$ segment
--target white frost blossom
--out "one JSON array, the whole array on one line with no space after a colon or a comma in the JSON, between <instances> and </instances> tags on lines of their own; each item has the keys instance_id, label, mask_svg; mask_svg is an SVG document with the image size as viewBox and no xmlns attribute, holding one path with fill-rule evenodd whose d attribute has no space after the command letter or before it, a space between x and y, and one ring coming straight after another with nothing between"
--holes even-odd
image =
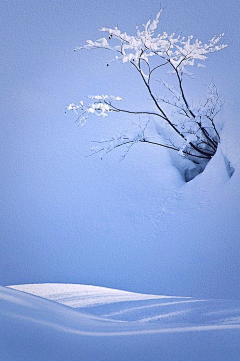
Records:
<instances>
[{"instance_id":1,"label":"white frost blossom","mask_svg":"<svg viewBox=\"0 0 240 361\"><path fill-rule=\"evenodd\" d=\"M154 106L153 110L144 109L134 110L121 108L116 102L123 100L120 96L106 95L89 95L86 102L81 101L77 104L72 103L66 108L76 113L79 125L84 125L90 115L94 114L99 117L106 118L110 112L124 113L141 116L158 117L159 124L164 123L166 127L159 126L159 134L163 133L166 142L163 144L146 140L144 133L146 127L142 128L133 134L121 133L111 139L98 142L100 150L93 148L93 152L105 154L122 145L126 146L128 150L137 142L142 142L156 144L178 151L182 156L197 157L205 162L212 158L220 141L220 136L214 118L221 109L221 100L215 86L211 86L206 99L197 106L190 100L185 92L183 78L187 76L193 78L193 74L189 70L196 68L205 68L204 62L208 59L209 54L224 49L227 45L222 43L223 34L215 36L206 42L196 39L192 35L184 36L166 32L156 33L162 11L160 11L153 20L150 20L140 28L136 27L136 32L133 36L121 31L118 27L111 28L105 27L99 30L107 35L95 41L87 40L85 45L75 49L106 49L114 52L114 58L108 62L108 66L115 61L119 61L125 64L129 63L140 75ZM162 72L163 68L166 74L174 75L174 86L166 82ZM153 81L157 81L161 84L159 90L159 96L156 92ZM172 139L172 134L178 137L176 141ZM162 92L162 88L166 89L167 96ZM154 76L158 72L158 78ZM158 126L156 128L158 134Z\"/></svg>"},{"instance_id":2,"label":"white frost blossom","mask_svg":"<svg viewBox=\"0 0 240 361\"><path fill-rule=\"evenodd\" d=\"M121 31L118 27L112 28L103 27L99 30L108 34L108 38L102 38L95 41L88 40L84 46L77 48L78 49L89 49L100 48L112 50L118 53L114 60L121 60L124 64L129 62L139 67L139 62L143 61L149 64L149 58L153 56L161 57L161 60L165 60L173 67L179 71L183 72L186 66L196 66L200 67L203 65L199 62L206 60L209 53L221 50L227 46L224 44L218 45L224 35L215 36L207 43L202 43L199 39L193 40L193 36L184 37L178 36L174 33L168 34L164 32L155 36L155 32L158 26L162 10L156 14L156 18L154 20L150 20L144 25L141 32L137 26L137 33L133 36Z\"/></svg>"},{"instance_id":3,"label":"white frost blossom","mask_svg":"<svg viewBox=\"0 0 240 361\"><path fill-rule=\"evenodd\" d=\"M119 96L99 95L90 95L86 98L92 99L91 100L95 101L94 103L86 105L85 106L82 100L77 104L72 103L68 105L67 110L74 111L78 116L78 122L81 126L85 124L89 115L90 114L94 114L98 116L100 116L104 118L108 116L108 112L115 110L112 106L112 102L116 101L120 101L123 99Z\"/></svg>"},{"instance_id":4,"label":"white frost blossom","mask_svg":"<svg viewBox=\"0 0 240 361\"><path fill-rule=\"evenodd\" d=\"M73 103L72 103L68 105L67 110L74 110L76 107L77 106Z\"/></svg>"}]
</instances>

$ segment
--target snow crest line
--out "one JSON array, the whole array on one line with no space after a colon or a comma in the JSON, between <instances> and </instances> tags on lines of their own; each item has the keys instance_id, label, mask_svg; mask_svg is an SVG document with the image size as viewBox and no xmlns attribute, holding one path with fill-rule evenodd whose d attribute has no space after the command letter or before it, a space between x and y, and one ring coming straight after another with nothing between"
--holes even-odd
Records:
<instances>
[{"instance_id":1,"label":"snow crest line","mask_svg":"<svg viewBox=\"0 0 240 361\"><path fill-rule=\"evenodd\" d=\"M223 330L240 330L240 325L233 324L231 325L224 325L220 324L214 325L192 326L186 327L177 327L157 329L137 330L124 331L100 332L87 331L74 329L70 327L66 327L49 321L37 320L31 317L19 315L12 315L12 313L10 317L23 320L37 324L55 329L57 331L73 334L81 336L109 337L120 336L133 336L137 335L158 334L183 333L192 332L220 331Z\"/></svg>"}]
</instances>

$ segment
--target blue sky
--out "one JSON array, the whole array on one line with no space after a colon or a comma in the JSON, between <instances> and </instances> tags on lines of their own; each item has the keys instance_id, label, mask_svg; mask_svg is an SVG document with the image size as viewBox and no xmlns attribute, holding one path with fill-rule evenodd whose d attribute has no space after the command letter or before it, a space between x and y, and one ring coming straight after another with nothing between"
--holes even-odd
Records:
<instances>
[{"instance_id":1,"label":"blue sky","mask_svg":"<svg viewBox=\"0 0 240 361\"><path fill-rule=\"evenodd\" d=\"M106 67L108 57L94 52L73 52L74 47L84 44L85 40L99 38L101 34L97 30L103 26L117 26L131 33L139 25L154 17L160 6L160 1L102 1L2 0L0 17L1 31L1 66L0 75L2 87L0 100L1 106L1 155L2 169L0 183L2 201L0 283L4 285L22 283L47 282L64 282L89 283L138 291L160 292L156 283L151 287L144 286L146 278L135 287L141 273L153 272L158 261L157 257L153 260L152 269L142 267L146 247L140 247L147 239L147 235L132 245L131 241L136 226L141 234L145 233L144 225L134 224L136 209L143 205L150 208L159 193L159 179L161 171L157 161L158 152L154 150L143 151L139 156L135 153L124 163L119 164L116 157L112 155L102 162L97 158L86 158L91 141L116 130L119 123L131 121L119 117L108 123L96 124L95 118L84 128L79 128L75 125L73 116L65 113L66 106L71 102L76 102L90 94L111 94L123 96L127 107L140 106L145 98L145 92L141 91L139 79L127 68L117 64ZM216 34L226 32L225 41L230 44L228 48L210 59L206 71L196 76L195 94L213 79L226 102L221 117L238 117L239 110L240 72L239 5L237 0L228 1L166 0L161 3L164 9L160 30L173 31L207 40ZM124 230L123 224L131 216L133 220L133 230ZM155 252L155 242L146 246L149 252ZM170 292L166 285L174 276L174 272L162 284ZM146 194L149 176L151 180L152 190ZM126 215L124 206L126 202L131 204Z\"/></svg>"}]
</instances>

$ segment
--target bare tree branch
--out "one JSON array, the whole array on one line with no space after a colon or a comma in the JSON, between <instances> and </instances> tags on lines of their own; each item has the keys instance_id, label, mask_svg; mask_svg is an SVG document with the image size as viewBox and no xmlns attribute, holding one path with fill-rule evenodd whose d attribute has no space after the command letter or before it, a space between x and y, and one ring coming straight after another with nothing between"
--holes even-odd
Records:
<instances>
[{"instance_id":1,"label":"bare tree branch","mask_svg":"<svg viewBox=\"0 0 240 361\"><path fill-rule=\"evenodd\" d=\"M138 28L135 36L130 36L126 32L122 32L116 27L112 29L106 28L100 30L108 34L108 38L102 38L95 41L88 40L83 48L88 49L99 49L110 50L118 54L111 62L115 60L130 64L136 69L155 107L154 111L148 110L143 111L123 109L113 103L122 99L119 97L99 95L89 97L95 101L87 105L80 101L80 105L71 104L67 107L77 114L79 123L83 125L92 113L105 118L111 113L124 113L130 115L144 115L157 117L163 119L173 132L178 135L177 147L170 138L168 145L152 141L145 135L145 128L140 127L139 131L133 138L121 135L110 140L97 142L104 145L97 150L93 150L93 154L101 152L108 153L112 150L123 145L128 145L127 154L134 143L141 142L160 146L177 151L190 159L197 158L205 160L211 159L216 152L220 138L215 119L221 108L220 97L214 85L209 88L209 93L204 104L194 108L187 96L183 85L183 75L190 75L186 68L197 66L202 66L201 62L206 60L209 54L224 49L227 45L219 44L224 34L214 37L205 44L197 39L193 41L193 36L184 37L166 33L155 35L161 12L161 10L153 21L148 21L141 32ZM157 81L164 85L170 92L166 99L164 94L157 98L151 81L152 75L155 71L168 65L177 83L176 88L165 83L160 71ZM152 61L153 57L157 59L157 63Z\"/></svg>"}]
</instances>

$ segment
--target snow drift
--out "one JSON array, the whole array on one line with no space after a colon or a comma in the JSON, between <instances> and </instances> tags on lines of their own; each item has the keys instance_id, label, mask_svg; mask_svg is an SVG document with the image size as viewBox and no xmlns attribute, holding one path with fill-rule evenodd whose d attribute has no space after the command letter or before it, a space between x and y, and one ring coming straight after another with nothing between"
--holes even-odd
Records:
<instances>
[{"instance_id":1,"label":"snow drift","mask_svg":"<svg viewBox=\"0 0 240 361\"><path fill-rule=\"evenodd\" d=\"M229 361L237 360L240 350L239 342L240 330L240 311L239 304L233 301L200 300L188 298L179 298L164 296L141 295L122 291L105 289L91 286L46 284L48 285L30 285L12 286L16 289L0 287L1 316L0 331L1 339L0 358L5 361L10 360L112 360L165 360L208 360ZM53 299L61 299L66 304L75 297L77 309L25 293L16 290L17 288ZM111 305L109 298L111 294ZM116 309L111 309L110 305Z\"/></svg>"}]
</instances>

